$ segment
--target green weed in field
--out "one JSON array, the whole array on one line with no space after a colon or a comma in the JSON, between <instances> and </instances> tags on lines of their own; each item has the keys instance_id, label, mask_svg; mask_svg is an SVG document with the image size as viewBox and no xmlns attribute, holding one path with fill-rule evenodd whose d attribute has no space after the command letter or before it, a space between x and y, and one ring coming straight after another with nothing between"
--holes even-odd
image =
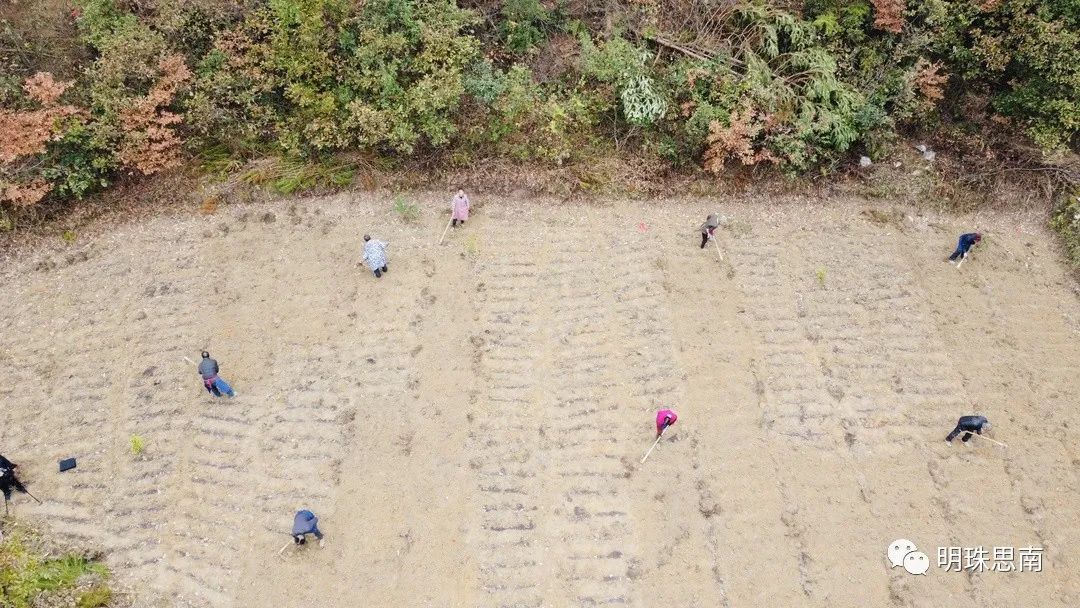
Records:
<instances>
[{"instance_id":1,"label":"green weed in field","mask_svg":"<svg viewBox=\"0 0 1080 608\"><path fill-rule=\"evenodd\" d=\"M132 455L136 456L141 455L145 447L145 443L142 437L138 435L131 435L130 440L130 448Z\"/></svg>"},{"instance_id":2,"label":"green weed in field","mask_svg":"<svg viewBox=\"0 0 1080 608\"><path fill-rule=\"evenodd\" d=\"M463 246L464 252L470 257L476 257L479 253L479 238L474 234L470 234L465 240Z\"/></svg>"},{"instance_id":3,"label":"green weed in field","mask_svg":"<svg viewBox=\"0 0 1080 608\"><path fill-rule=\"evenodd\" d=\"M79 598L77 604L77 608L103 608L108 606L112 599L112 593L111 589L105 586L96 586L83 593Z\"/></svg>"},{"instance_id":4,"label":"green weed in field","mask_svg":"<svg viewBox=\"0 0 1080 608\"><path fill-rule=\"evenodd\" d=\"M402 195L397 195L394 199L392 210L405 222L410 223L419 218L419 208L417 204L406 200Z\"/></svg>"}]
</instances>

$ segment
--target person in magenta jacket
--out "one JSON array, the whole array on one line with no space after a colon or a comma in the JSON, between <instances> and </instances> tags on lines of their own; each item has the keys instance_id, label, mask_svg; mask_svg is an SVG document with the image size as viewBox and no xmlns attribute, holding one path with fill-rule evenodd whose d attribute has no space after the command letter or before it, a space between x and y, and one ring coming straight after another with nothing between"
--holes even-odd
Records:
<instances>
[{"instance_id":1,"label":"person in magenta jacket","mask_svg":"<svg viewBox=\"0 0 1080 608\"><path fill-rule=\"evenodd\" d=\"M673 425L678 420L678 415L673 411L669 409L664 409L657 412L656 419L657 438L669 427Z\"/></svg>"}]
</instances>

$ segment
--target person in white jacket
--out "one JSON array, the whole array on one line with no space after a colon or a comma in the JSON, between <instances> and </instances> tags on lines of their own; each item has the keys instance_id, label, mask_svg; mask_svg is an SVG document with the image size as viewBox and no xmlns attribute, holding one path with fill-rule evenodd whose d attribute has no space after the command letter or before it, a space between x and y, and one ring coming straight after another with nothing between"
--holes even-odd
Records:
<instances>
[{"instance_id":1,"label":"person in white jacket","mask_svg":"<svg viewBox=\"0 0 1080 608\"><path fill-rule=\"evenodd\" d=\"M388 261L386 251L388 243L380 240L374 240L368 235L364 235L363 261L372 270L375 277L379 278L388 271Z\"/></svg>"}]
</instances>

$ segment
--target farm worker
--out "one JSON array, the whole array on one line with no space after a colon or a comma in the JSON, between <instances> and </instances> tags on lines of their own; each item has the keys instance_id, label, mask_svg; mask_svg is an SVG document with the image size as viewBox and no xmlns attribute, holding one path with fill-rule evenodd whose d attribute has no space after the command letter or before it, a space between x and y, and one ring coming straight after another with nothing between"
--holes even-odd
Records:
<instances>
[{"instance_id":1,"label":"farm worker","mask_svg":"<svg viewBox=\"0 0 1080 608\"><path fill-rule=\"evenodd\" d=\"M707 243L714 235L714 233L719 224L717 217L714 213L708 216L706 221L700 226L700 230L702 237L700 248L704 249Z\"/></svg>"},{"instance_id":2,"label":"farm worker","mask_svg":"<svg viewBox=\"0 0 1080 608\"><path fill-rule=\"evenodd\" d=\"M946 438L946 442L951 444L951 441L958 435L963 432L962 441L966 443L971 437L973 433L981 435L983 430L990 430L992 426L986 417L979 415L961 416L952 432Z\"/></svg>"},{"instance_id":3,"label":"farm worker","mask_svg":"<svg viewBox=\"0 0 1080 608\"><path fill-rule=\"evenodd\" d=\"M16 491L29 494L26 488L16 476L14 470L18 466L0 454L0 490L3 494L5 502L5 515L7 512L7 504L15 490Z\"/></svg>"},{"instance_id":4,"label":"farm worker","mask_svg":"<svg viewBox=\"0 0 1080 608\"><path fill-rule=\"evenodd\" d=\"M201 353L202 358L198 366L198 371L202 378L205 386L208 392L217 397L222 396L222 393L230 397L235 397L234 392L230 385L218 376L219 369L218 362L212 358L206 350Z\"/></svg>"},{"instance_id":5,"label":"farm worker","mask_svg":"<svg viewBox=\"0 0 1080 608\"><path fill-rule=\"evenodd\" d=\"M657 412L656 421L657 437L659 437L668 427L673 425L677 421L678 417L676 413L668 408Z\"/></svg>"},{"instance_id":6,"label":"farm worker","mask_svg":"<svg viewBox=\"0 0 1080 608\"><path fill-rule=\"evenodd\" d=\"M470 205L469 199L463 190L459 190L452 200L452 226L456 227L459 221L463 225L469 217Z\"/></svg>"},{"instance_id":7,"label":"farm worker","mask_svg":"<svg viewBox=\"0 0 1080 608\"><path fill-rule=\"evenodd\" d=\"M951 264L959 258L966 258L969 251L973 246L981 241L982 237L980 232L962 234L959 238L958 244L952 255L948 259Z\"/></svg>"},{"instance_id":8,"label":"farm worker","mask_svg":"<svg viewBox=\"0 0 1080 608\"><path fill-rule=\"evenodd\" d=\"M363 260L373 272L375 277L378 278L388 271L386 249L388 243L378 240L371 239L370 235L364 235Z\"/></svg>"},{"instance_id":9,"label":"farm worker","mask_svg":"<svg viewBox=\"0 0 1080 608\"><path fill-rule=\"evenodd\" d=\"M319 541L320 548L323 544L323 535L319 530L317 526L318 518L309 510L301 510L296 513L292 530L292 534L295 544L302 545L306 543L306 534L314 534Z\"/></svg>"}]
</instances>

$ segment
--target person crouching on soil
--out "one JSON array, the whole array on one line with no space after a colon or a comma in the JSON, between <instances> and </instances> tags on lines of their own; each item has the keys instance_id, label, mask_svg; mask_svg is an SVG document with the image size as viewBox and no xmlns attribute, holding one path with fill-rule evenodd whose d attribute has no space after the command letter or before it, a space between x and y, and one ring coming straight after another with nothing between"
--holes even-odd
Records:
<instances>
[{"instance_id":1,"label":"person crouching on soil","mask_svg":"<svg viewBox=\"0 0 1080 608\"><path fill-rule=\"evenodd\" d=\"M318 518L309 510L304 509L297 512L294 518L294 522L292 530L292 536L296 545L302 545L306 544L306 538L307 534L313 534L318 539L320 548L324 545L323 535L317 526Z\"/></svg>"},{"instance_id":2,"label":"person crouching on soil","mask_svg":"<svg viewBox=\"0 0 1080 608\"><path fill-rule=\"evenodd\" d=\"M955 427L944 440L951 445L953 439L962 433L964 434L961 438L962 442L967 443L971 438L973 434L983 435L983 431L989 431L993 427L985 416L977 415L970 415L960 417Z\"/></svg>"},{"instance_id":3,"label":"person crouching on soil","mask_svg":"<svg viewBox=\"0 0 1080 608\"><path fill-rule=\"evenodd\" d=\"M384 273L388 272L388 263L386 249L389 243L379 240L374 240L368 235L364 235L363 260L372 271L376 278L380 278Z\"/></svg>"},{"instance_id":4,"label":"person crouching on soil","mask_svg":"<svg viewBox=\"0 0 1080 608\"><path fill-rule=\"evenodd\" d=\"M958 258L962 260L966 257L971 249L982 240L982 235L978 232L962 234L959 238L956 249L948 259L949 263L955 263Z\"/></svg>"}]
</instances>

